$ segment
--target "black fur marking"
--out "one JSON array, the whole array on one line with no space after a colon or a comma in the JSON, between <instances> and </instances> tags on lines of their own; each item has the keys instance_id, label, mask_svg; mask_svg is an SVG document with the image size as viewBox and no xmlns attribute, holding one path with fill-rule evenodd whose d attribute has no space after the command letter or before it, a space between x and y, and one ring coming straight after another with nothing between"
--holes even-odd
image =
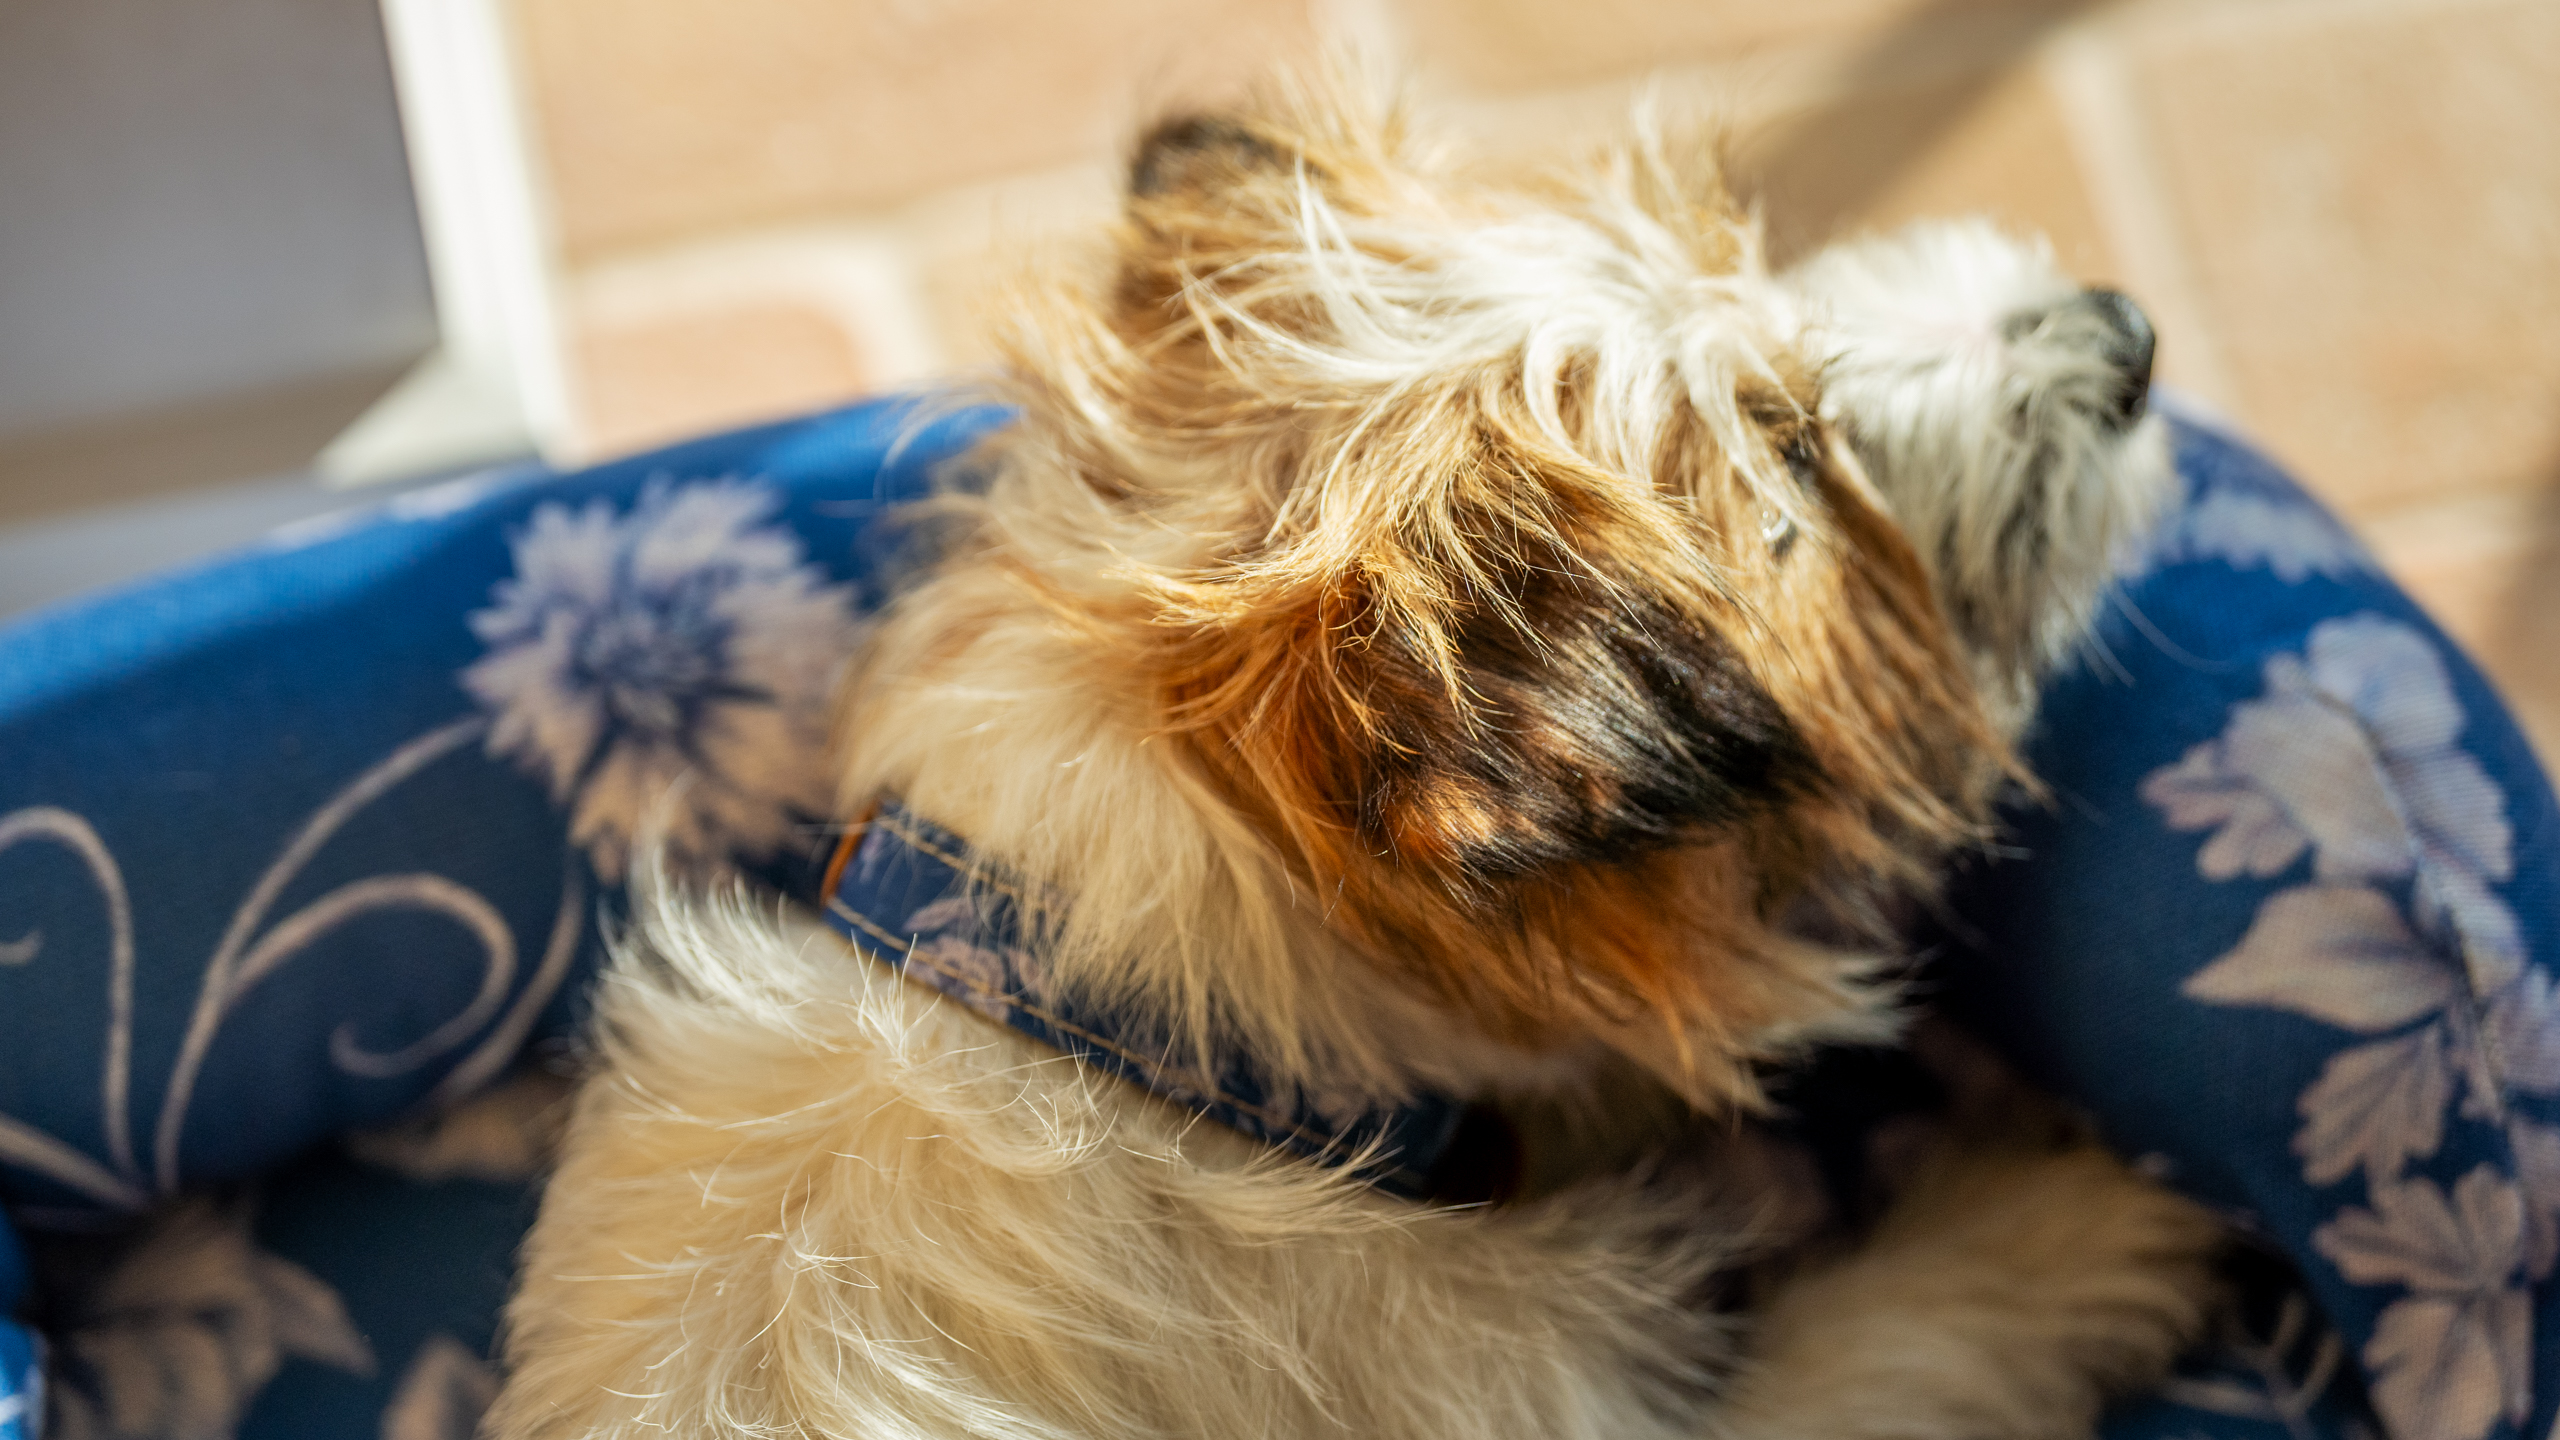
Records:
<instances>
[{"instance_id":1,"label":"black fur marking","mask_svg":"<svg viewBox=\"0 0 2560 1440\"><path fill-rule=\"evenodd\" d=\"M1130 190L1133 195L1152 197L1200 184L1220 158L1239 170L1275 166L1283 159L1273 146L1234 120L1216 116L1196 115L1171 118L1157 125L1139 142L1131 165Z\"/></svg>"},{"instance_id":2,"label":"black fur marking","mask_svg":"<svg viewBox=\"0 0 2560 1440\"><path fill-rule=\"evenodd\" d=\"M1463 1110L1457 1130L1425 1183L1428 1198L1442 1205L1480 1205L1501 1203L1516 1197L1524 1178L1522 1141L1508 1120L1494 1107L1479 1102Z\"/></svg>"},{"instance_id":3,"label":"black fur marking","mask_svg":"<svg viewBox=\"0 0 2560 1440\"><path fill-rule=\"evenodd\" d=\"M1561 555L1518 569L1518 622L1484 602L1457 636L1471 713L1461 713L1434 689L1380 698L1401 723L1367 766L1357 824L1376 851L1418 823L1448 837L1447 851L1461 881L1471 887L1571 863L1618 862L1688 842L1818 785L1818 769L1799 733L1722 639L1633 587L1614 591ZM1419 677L1418 662L1387 668Z\"/></svg>"}]
</instances>

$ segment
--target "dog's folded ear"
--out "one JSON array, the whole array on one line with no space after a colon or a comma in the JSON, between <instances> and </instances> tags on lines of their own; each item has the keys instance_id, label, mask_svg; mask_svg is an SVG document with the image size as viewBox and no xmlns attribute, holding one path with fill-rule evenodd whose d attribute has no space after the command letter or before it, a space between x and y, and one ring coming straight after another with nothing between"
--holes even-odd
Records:
<instances>
[{"instance_id":1,"label":"dog's folded ear","mask_svg":"<svg viewBox=\"0 0 2560 1440\"><path fill-rule=\"evenodd\" d=\"M1177 195L1213 193L1248 175L1289 169L1296 157L1241 118L1226 114L1204 113L1172 116L1156 125L1139 140L1130 163L1128 185L1132 198L1145 199Z\"/></svg>"}]
</instances>

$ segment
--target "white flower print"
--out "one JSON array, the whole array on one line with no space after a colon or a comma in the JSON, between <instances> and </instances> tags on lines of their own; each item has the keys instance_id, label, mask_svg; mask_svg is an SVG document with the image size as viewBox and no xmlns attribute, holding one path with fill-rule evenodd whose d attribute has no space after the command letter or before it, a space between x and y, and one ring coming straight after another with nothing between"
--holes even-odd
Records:
<instances>
[{"instance_id":1,"label":"white flower print","mask_svg":"<svg viewBox=\"0 0 2560 1440\"><path fill-rule=\"evenodd\" d=\"M2222 734L2145 778L2140 791L2174 829L2209 832L2195 863L2206 879L2275 878L2308 861L2309 879L2266 898L2239 944L2188 978L2181 992L2206 1003L2276 1007L2373 1040L2336 1051L2297 1101L2305 1179L2325 1187L2362 1172L2371 1209L2345 1208L2312 1235L2314 1246L2351 1284L2400 1287L2362 1351L2377 1405L2398 1440L2477 1440L2502 1420L2522 1420L2529 1400L2530 1298L2522 1283L2549 1275L2560 1256L2560 1131L2508 1113L2513 1094L2560 1095L2560 1001L2549 973L2529 962L2515 916L2492 887L2513 874L2513 835L2502 790L2456 743L2467 721L2434 644L2415 629L2369 613L2326 622L2312 630L2302 653L2269 661L2261 696L2233 707ZM2482 1163L2445 1191L2406 1168L2441 1151L2457 1101L2464 1118L2502 1125L2518 1174Z\"/></svg>"},{"instance_id":2,"label":"white flower print","mask_svg":"<svg viewBox=\"0 0 2560 1440\"><path fill-rule=\"evenodd\" d=\"M567 1080L540 1068L528 1068L446 1109L378 1129L350 1134L343 1143L353 1158L425 1183L462 1178L492 1183L527 1183L540 1177L554 1157L574 1089Z\"/></svg>"},{"instance_id":3,"label":"white flower print","mask_svg":"<svg viewBox=\"0 0 2560 1440\"><path fill-rule=\"evenodd\" d=\"M909 916L903 929L916 937L910 962L919 966L936 987L969 1008L992 1019L1009 1022L1019 999L1042 1004L1044 987L1033 957L1021 948L984 943L985 907L979 896L963 892L928 903Z\"/></svg>"},{"instance_id":4,"label":"white flower print","mask_svg":"<svg viewBox=\"0 0 2560 1440\"><path fill-rule=\"evenodd\" d=\"M965 892L960 894L948 895L921 906L907 918L905 927L909 932L922 935L938 935L948 931L964 930L974 933L986 927L985 915L988 907L977 895Z\"/></svg>"},{"instance_id":5,"label":"white flower print","mask_svg":"<svg viewBox=\"0 0 2560 1440\"><path fill-rule=\"evenodd\" d=\"M2510 1148L2516 1159L2519 1185L2527 1201L2527 1274L2538 1277L2551 1274L2556 1256L2560 1256L2560 1129L2519 1118L2510 1122L2508 1129Z\"/></svg>"},{"instance_id":6,"label":"white flower print","mask_svg":"<svg viewBox=\"0 0 2560 1440\"><path fill-rule=\"evenodd\" d=\"M2373 1209L2349 1208L2313 1235L2313 1245L2354 1284L2406 1286L2411 1293L2385 1308L2363 1355L2376 1377L2372 1399L2397 1440L2467 1440L2486 1433L2501 1418L2521 1422L2530 1403L2531 1301L2516 1281L2525 1250L2525 1205L2513 1182L2484 1164L2456 1181L2450 1203L2436 1184L2422 1178L2372 1188Z\"/></svg>"},{"instance_id":7,"label":"white flower print","mask_svg":"<svg viewBox=\"0 0 2560 1440\"><path fill-rule=\"evenodd\" d=\"M2236 568L2266 568L2288 584L2299 583L2314 574L2340 578L2374 569L2371 560L2351 532L2316 505L2289 495L2219 487L2208 490L2179 519L2157 550L2160 563L2219 558Z\"/></svg>"},{"instance_id":8,"label":"white flower print","mask_svg":"<svg viewBox=\"0 0 2560 1440\"><path fill-rule=\"evenodd\" d=\"M487 746L539 776L571 814L571 832L609 882L622 878L636 834L663 830L670 861L684 867L772 853L788 840L796 814L823 814L832 796L822 757L831 684L855 637L847 587L827 585L788 529L764 523L780 502L771 488L738 480L651 487L627 516L600 499L580 508L543 505L513 543L517 574L495 587L492 607L470 618L488 653L462 673L462 683L493 715Z\"/></svg>"},{"instance_id":9,"label":"white flower print","mask_svg":"<svg viewBox=\"0 0 2560 1440\"><path fill-rule=\"evenodd\" d=\"M37 1425L44 1412L44 1385L41 1364L41 1343L29 1343L24 1372L14 1377L0 1371L0 1440L37 1440ZM0 1348L0 1355L5 1355L5 1348Z\"/></svg>"},{"instance_id":10,"label":"white flower print","mask_svg":"<svg viewBox=\"0 0 2560 1440\"><path fill-rule=\"evenodd\" d=\"M2392 1029L2433 1014L2456 1001L2466 989L2462 976L2436 964L2387 896L2366 887L2312 884L2281 892L2267 900L2240 945L2191 978L2183 988L2191 997L2217 1003L2274 1005L2364 1034ZM2305 957L2318 957L2318 965L2303 964Z\"/></svg>"},{"instance_id":11,"label":"white flower print","mask_svg":"<svg viewBox=\"0 0 2560 1440\"><path fill-rule=\"evenodd\" d=\"M438 1333L423 1343L410 1363L381 1417L380 1440L472 1440L487 1409L495 1400L500 1384L491 1364L451 1335Z\"/></svg>"},{"instance_id":12,"label":"white flower print","mask_svg":"<svg viewBox=\"0 0 2560 1440\"><path fill-rule=\"evenodd\" d=\"M2212 830L2196 861L2207 879L2278 875L2308 854L2315 881L2269 897L2239 946L2187 980L2183 993L2212 1003L2280 1007L2382 1041L2337 1052L2299 1103L2306 1125L2295 1141L2313 1184L2333 1184L2361 1167L2378 1180L2441 1145L2444 1110L2459 1090L2468 1116L2496 1119L2505 1087L2560 1093L2560 1039L2549 976L2527 967L2514 917L2488 886L2512 874L2511 835L2502 794L2473 758L2453 746L2465 720L2433 645L2411 628L2366 614L2325 623L2312 631L2304 654L2269 661L2263 696L2234 707L2223 734L2145 779L2141 792L2176 829ZM2410 910L2379 887L2383 881L2408 883Z\"/></svg>"},{"instance_id":13,"label":"white flower print","mask_svg":"<svg viewBox=\"0 0 2560 1440\"><path fill-rule=\"evenodd\" d=\"M2280 1007L2359 1034L2385 1034L2426 1020L2421 1030L2335 1053L2298 1105L2306 1123L2294 1142L2312 1184L2333 1184L2362 1166L2376 1176L2394 1173L2405 1158L2432 1154L2441 1142L2443 1113L2459 1075L2468 1075L2479 1058L2463 972L2427 949L2386 894L2365 887L2315 884L2281 892L2265 901L2242 943L2185 981L2181 993L2210 1003ZM2473 1075L2473 1089L2494 1096L2495 1084Z\"/></svg>"},{"instance_id":14,"label":"white flower print","mask_svg":"<svg viewBox=\"0 0 2560 1440\"><path fill-rule=\"evenodd\" d=\"M101 1280L79 1288L77 1310L53 1327L47 1440L162 1440L176 1435L214 1440L233 1434L250 1404L289 1357L309 1360L359 1376L371 1376L376 1361L333 1290L307 1270L255 1247L247 1207L193 1202L162 1214L109 1267Z\"/></svg>"},{"instance_id":15,"label":"white flower print","mask_svg":"<svg viewBox=\"0 0 2560 1440\"><path fill-rule=\"evenodd\" d=\"M2445 1026L2429 1025L2404 1036L2342 1050L2331 1056L2318 1079L2302 1094L2297 1107L2305 1122L2294 1143L2303 1158L2305 1178L2315 1185L2334 1184L2363 1167L2373 1174L2394 1174L2408 1159L2433 1155L2443 1141L2445 1112L2452 1098L2459 1057L2451 1054Z\"/></svg>"},{"instance_id":16,"label":"white flower print","mask_svg":"<svg viewBox=\"0 0 2560 1440\"><path fill-rule=\"evenodd\" d=\"M2313 629L2304 656L2279 656L2267 664L2264 695L2234 707L2223 734L2144 780L2143 797L2166 811L2173 829L2217 829L2198 858L2200 874L2214 880L2279 874L2307 849L2314 849L2316 874L2327 881L2403 877L2422 865L2450 866L2495 880L2508 878L2510 836L2501 793L2474 759L2454 746L2465 719L2434 646L2416 630L2378 616L2360 615L2326 622Z\"/></svg>"}]
</instances>

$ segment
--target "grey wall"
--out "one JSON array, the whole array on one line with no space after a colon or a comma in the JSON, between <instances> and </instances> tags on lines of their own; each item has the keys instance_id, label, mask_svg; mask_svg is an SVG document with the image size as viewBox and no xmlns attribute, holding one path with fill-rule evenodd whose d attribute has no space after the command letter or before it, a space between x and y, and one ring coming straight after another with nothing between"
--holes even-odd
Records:
<instances>
[{"instance_id":1,"label":"grey wall","mask_svg":"<svg viewBox=\"0 0 2560 1440\"><path fill-rule=\"evenodd\" d=\"M331 370L392 364L424 350L435 328L375 0L0 0L0 437L290 382Z\"/></svg>"},{"instance_id":2,"label":"grey wall","mask_svg":"<svg viewBox=\"0 0 2560 1440\"><path fill-rule=\"evenodd\" d=\"M384 491L356 497L320 489L301 476L216 486L165 498L0 527L0 622L47 603L135 579L249 544L279 526L381 499Z\"/></svg>"}]
</instances>

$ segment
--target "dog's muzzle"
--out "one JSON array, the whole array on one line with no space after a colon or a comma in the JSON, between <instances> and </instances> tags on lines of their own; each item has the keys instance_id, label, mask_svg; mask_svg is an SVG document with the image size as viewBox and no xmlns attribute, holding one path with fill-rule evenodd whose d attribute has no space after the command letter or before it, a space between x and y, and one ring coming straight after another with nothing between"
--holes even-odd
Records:
<instances>
[{"instance_id":1,"label":"dog's muzzle","mask_svg":"<svg viewBox=\"0 0 2560 1440\"><path fill-rule=\"evenodd\" d=\"M2155 334L2144 312L2125 294L2109 288L2087 288L2069 304L2088 309L2103 323L2107 337L2101 353L2120 377L2109 415L2122 428L2130 428L2146 412L2155 352Z\"/></svg>"}]
</instances>

